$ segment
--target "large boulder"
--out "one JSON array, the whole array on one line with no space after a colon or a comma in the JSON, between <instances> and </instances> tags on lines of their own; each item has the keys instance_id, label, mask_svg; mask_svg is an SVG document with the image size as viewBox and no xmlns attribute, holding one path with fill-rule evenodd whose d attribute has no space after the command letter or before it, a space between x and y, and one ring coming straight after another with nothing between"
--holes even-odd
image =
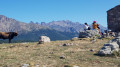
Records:
<instances>
[{"instance_id":1,"label":"large boulder","mask_svg":"<svg viewBox=\"0 0 120 67\"><path fill-rule=\"evenodd\" d=\"M40 36L39 44L47 42L50 42L50 38L46 36Z\"/></svg>"},{"instance_id":2,"label":"large boulder","mask_svg":"<svg viewBox=\"0 0 120 67\"><path fill-rule=\"evenodd\" d=\"M115 51L117 51L118 53L119 49L119 44L118 46L117 42L114 42L105 44L104 45L99 51L98 54L101 55L109 55L113 53Z\"/></svg>"},{"instance_id":3,"label":"large boulder","mask_svg":"<svg viewBox=\"0 0 120 67\"><path fill-rule=\"evenodd\" d=\"M118 53L120 46L120 36L116 37L117 38L110 40L107 44L103 44L105 45L99 50L98 54L101 55L110 55L111 54L115 51L117 51Z\"/></svg>"},{"instance_id":4,"label":"large boulder","mask_svg":"<svg viewBox=\"0 0 120 67\"><path fill-rule=\"evenodd\" d=\"M79 38L87 38L92 37L98 35L100 35L98 30L85 30L87 31L83 31L79 33Z\"/></svg>"},{"instance_id":5,"label":"large boulder","mask_svg":"<svg viewBox=\"0 0 120 67\"><path fill-rule=\"evenodd\" d=\"M115 38L111 40L106 44L104 44L104 46L99 50L98 54L101 55L109 55L113 53L114 51L117 52L119 51L120 45L120 33L117 33L118 36Z\"/></svg>"},{"instance_id":6,"label":"large boulder","mask_svg":"<svg viewBox=\"0 0 120 67\"><path fill-rule=\"evenodd\" d=\"M120 48L120 36L117 37L109 41L109 43L116 42L119 46Z\"/></svg>"}]
</instances>

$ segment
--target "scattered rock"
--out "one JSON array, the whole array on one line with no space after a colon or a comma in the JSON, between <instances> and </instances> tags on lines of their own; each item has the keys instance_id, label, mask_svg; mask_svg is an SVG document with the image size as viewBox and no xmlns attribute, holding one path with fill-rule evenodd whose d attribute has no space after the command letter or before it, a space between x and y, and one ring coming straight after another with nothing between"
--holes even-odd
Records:
<instances>
[{"instance_id":1,"label":"scattered rock","mask_svg":"<svg viewBox=\"0 0 120 67\"><path fill-rule=\"evenodd\" d=\"M61 46L66 46L75 45L73 43L66 43Z\"/></svg>"},{"instance_id":2,"label":"scattered rock","mask_svg":"<svg viewBox=\"0 0 120 67\"><path fill-rule=\"evenodd\" d=\"M52 58L50 56L47 58Z\"/></svg>"},{"instance_id":3,"label":"scattered rock","mask_svg":"<svg viewBox=\"0 0 120 67\"><path fill-rule=\"evenodd\" d=\"M20 67L41 67L37 64L34 64L33 62L29 64L24 64Z\"/></svg>"},{"instance_id":4,"label":"scattered rock","mask_svg":"<svg viewBox=\"0 0 120 67\"><path fill-rule=\"evenodd\" d=\"M23 44L28 44L28 42L22 42L24 43L20 43Z\"/></svg>"},{"instance_id":5,"label":"scattered rock","mask_svg":"<svg viewBox=\"0 0 120 67\"><path fill-rule=\"evenodd\" d=\"M48 67L44 65L43 65L43 67Z\"/></svg>"},{"instance_id":6,"label":"scattered rock","mask_svg":"<svg viewBox=\"0 0 120 67\"><path fill-rule=\"evenodd\" d=\"M67 44L63 44L63 46L67 46Z\"/></svg>"},{"instance_id":7,"label":"scattered rock","mask_svg":"<svg viewBox=\"0 0 120 67\"><path fill-rule=\"evenodd\" d=\"M49 52L49 54L53 54L55 52Z\"/></svg>"},{"instance_id":8,"label":"scattered rock","mask_svg":"<svg viewBox=\"0 0 120 67\"><path fill-rule=\"evenodd\" d=\"M104 32L102 37L104 38L107 37L107 34L105 33Z\"/></svg>"},{"instance_id":9,"label":"scattered rock","mask_svg":"<svg viewBox=\"0 0 120 67\"><path fill-rule=\"evenodd\" d=\"M64 65L64 67L73 67L69 65L68 65Z\"/></svg>"},{"instance_id":10,"label":"scattered rock","mask_svg":"<svg viewBox=\"0 0 120 67\"><path fill-rule=\"evenodd\" d=\"M46 36L41 36L38 44L42 44L46 42L50 42L50 38Z\"/></svg>"},{"instance_id":11,"label":"scattered rock","mask_svg":"<svg viewBox=\"0 0 120 67\"><path fill-rule=\"evenodd\" d=\"M80 67L75 65L74 65L73 67Z\"/></svg>"},{"instance_id":12,"label":"scattered rock","mask_svg":"<svg viewBox=\"0 0 120 67\"><path fill-rule=\"evenodd\" d=\"M29 67L31 65L27 64L24 64L20 67Z\"/></svg>"},{"instance_id":13,"label":"scattered rock","mask_svg":"<svg viewBox=\"0 0 120 67\"><path fill-rule=\"evenodd\" d=\"M75 66L71 65L64 65L64 67L80 67L75 65L73 65Z\"/></svg>"},{"instance_id":14,"label":"scattered rock","mask_svg":"<svg viewBox=\"0 0 120 67\"><path fill-rule=\"evenodd\" d=\"M76 41L80 39L77 37L75 37L70 40L72 41Z\"/></svg>"},{"instance_id":15,"label":"scattered rock","mask_svg":"<svg viewBox=\"0 0 120 67\"><path fill-rule=\"evenodd\" d=\"M89 51L93 52L96 51L92 49Z\"/></svg>"},{"instance_id":16,"label":"scattered rock","mask_svg":"<svg viewBox=\"0 0 120 67\"><path fill-rule=\"evenodd\" d=\"M15 47L15 45L11 45L11 46L8 47L11 48Z\"/></svg>"},{"instance_id":17,"label":"scattered rock","mask_svg":"<svg viewBox=\"0 0 120 67\"><path fill-rule=\"evenodd\" d=\"M35 67L40 67L40 65L36 64Z\"/></svg>"},{"instance_id":18,"label":"scattered rock","mask_svg":"<svg viewBox=\"0 0 120 67\"><path fill-rule=\"evenodd\" d=\"M7 49L7 47L2 47L2 49Z\"/></svg>"},{"instance_id":19,"label":"scattered rock","mask_svg":"<svg viewBox=\"0 0 120 67\"><path fill-rule=\"evenodd\" d=\"M30 46L26 46L24 47L28 47Z\"/></svg>"},{"instance_id":20,"label":"scattered rock","mask_svg":"<svg viewBox=\"0 0 120 67\"><path fill-rule=\"evenodd\" d=\"M60 56L60 59L65 59L65 56Z\"/></svg>"}]
</instances>

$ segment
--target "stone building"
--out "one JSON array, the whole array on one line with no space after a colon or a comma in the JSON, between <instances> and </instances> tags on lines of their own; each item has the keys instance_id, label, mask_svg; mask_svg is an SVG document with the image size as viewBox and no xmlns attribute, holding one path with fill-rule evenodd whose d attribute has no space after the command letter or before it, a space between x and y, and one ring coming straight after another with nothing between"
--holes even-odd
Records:
<instances>
[{"instance_id":1,"label":"stone building","mask_svg":"<svg viewBox=\"0 0 120 67\"><path fill-rule=\"evenodd\" d=\"M114 32L120 32L120 5L118 5L113 8L107 11L107 19L108 29L109 29Z\"/></svg>"}]
</instances>

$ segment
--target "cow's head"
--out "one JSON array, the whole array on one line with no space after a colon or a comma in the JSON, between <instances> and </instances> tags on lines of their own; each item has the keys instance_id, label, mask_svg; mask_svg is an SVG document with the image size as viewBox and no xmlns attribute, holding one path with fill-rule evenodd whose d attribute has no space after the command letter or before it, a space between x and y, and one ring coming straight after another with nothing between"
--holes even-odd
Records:
<instances>
[{"instance_id":1,"label":"cow's head","mask_svg":"<svg viewBox=\"0 0 120 67\"><path fill-rule=\"evenodd\" d=\"M13 35L16 36L19 34L17 32L13 32Z\"/></svg>"}]
</instances>

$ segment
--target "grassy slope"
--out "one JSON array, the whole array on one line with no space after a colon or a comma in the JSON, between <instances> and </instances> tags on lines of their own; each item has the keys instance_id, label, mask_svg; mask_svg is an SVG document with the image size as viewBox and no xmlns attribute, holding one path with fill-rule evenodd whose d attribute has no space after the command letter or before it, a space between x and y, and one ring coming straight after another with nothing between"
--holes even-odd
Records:
<instances>
[{"instance_id":1,"label":"grassy slope","mask_svg":"<svg viewBox=\"0 0 120 67\"><path fill-rule=\"evenodd\" d=\"M88 39L82 39L84 40L72 41L68 41L70 40L64 41L52 41L51 43L47 43L39 45L35 45L38 43L17 43L5 44L1 44L0 47L0 67L7 65L10 67L18 67L22 65L22 64L29 63L38 64L42 67L44 65L48 67L64 67L64 65L77 65L81 67L112 67L119 66L120 64L120 58L110 57L102 57L94 55L95 54L99 51L98 50L109 40L97 40L97 42L93 43ZM72 43L76 45L68 46L58 46L63 44L65 43ZM62 55L63 55L67 58L63 59L61 59L58 57ZM91 52L90 50L92 49L96 51Z\"/></svg>"}]
</instances>

